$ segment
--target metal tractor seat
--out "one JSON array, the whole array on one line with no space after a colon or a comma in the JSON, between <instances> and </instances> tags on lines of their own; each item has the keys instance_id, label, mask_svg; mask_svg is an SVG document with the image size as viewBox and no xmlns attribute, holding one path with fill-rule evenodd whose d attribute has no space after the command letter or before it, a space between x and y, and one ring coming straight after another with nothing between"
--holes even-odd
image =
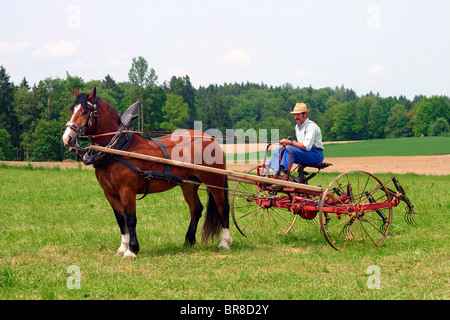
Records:
<instances>
[{"instance_id":1,"label":"metal tractor seat","mask_svg":"<svg viewBox=\"0 0 450 320\"><path fill-rule=\"evenodd\" d=\"M323 162L312 166L300 163L298 166L298 170L297 170L299 174L298 177L298 182L300 183L307 184L308 181L318 174L321 170L333 165L330 163ZM309 173L305 171L305 167L306 169L308 167L317 169L317 172Z\"/></svg>"}]
</instances>

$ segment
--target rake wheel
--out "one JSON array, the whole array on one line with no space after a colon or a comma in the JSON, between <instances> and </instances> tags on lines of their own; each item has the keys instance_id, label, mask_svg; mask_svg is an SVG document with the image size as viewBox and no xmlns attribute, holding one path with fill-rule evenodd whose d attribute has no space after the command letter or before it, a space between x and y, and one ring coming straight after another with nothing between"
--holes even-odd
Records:
<instances>
[{"instance_id":1,"label":"rake wheel","mask_svg":"<svg viewBox=\"0 0 450 320\"><path fill-rule=\"evenodd\" d=\"M321 232L332 247L338 251L342 251L348 248L371 247L375 248L381 245L388 234L392 220L392 202L390 194L381 181L371 174L361 171L349 171L338 176L330 183L323 193L319 205L319 216Z\"/></svg>"},{"instance_id":2,"label":"rake wheel","mask_svg":"<svg viewBox=\"0 0 450 320\"><path fill-rule=\"evenodd\" d=\"M259 188L256 184L250 184L242 182L237 182L232 194L230 208L231 206L231 213L235 226L242 235L247 236L258 234L264 235L285 234L291 230L298 216L294 214L287 208L280 207L275 205L278 202L289 202L290 195L286 194L281 191L271 191ZM255 167L245 173L249 174L258 174L258 167Z\"/></svg>"}]
</instances>

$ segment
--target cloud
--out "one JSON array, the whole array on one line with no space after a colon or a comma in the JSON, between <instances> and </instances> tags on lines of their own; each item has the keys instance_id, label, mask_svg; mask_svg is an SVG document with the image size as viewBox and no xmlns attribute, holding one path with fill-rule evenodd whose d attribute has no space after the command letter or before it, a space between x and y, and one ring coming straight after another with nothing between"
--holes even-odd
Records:
<instances>
[{"instance_id":1,"label":"cloud","mask_svg":"<svg viewBox=\"0 0 450 320\"><path fill-rule=\"evenodd\" d=\"M231 64L231 63L235 63L248 62L251 60L251 57L246 50L247 49L241 48L237 48L239 49L233 49L229 52L224 54L223 56L223 60Z\"/></svg>"},{"instance_id":2,"label":"cloud","mask_svg":"<svg viewBox=\"0 0 450 320\"><path fill-rule=\"evenodd\" d=\"M330 74L324 75L320 73L315 71L311 71L299 68L295 68L293 71L294 76L298 78L306 78L310 80L319 80L325 77L332 75L333 74Z\"/></svg>"},{"instance_id":3,"label":"cloud","mask_svg":"<svg viewBox=\"0 0 450 320\"><path fill-rule=\"evenodd\" d=\"M305 77L307 74L308 73L304 70L299 68L295 68L293 72L295 76L300 77Z\"/></svg>"},{"instance_id":4,"label":"cloud","mask_svg":"<svg viewBox=\"0 0 450 320\"><path fill-rule=\"evenodd\" d=\"M369 75L376 76L385 74L386 72L387 74L387 69L383 66L378 64L374 64L376 65L373 65L368 68L367 67L366 74Z\"/></svg>"},{"instance_id":5,"label":"cloud","mask_svg":"<svg viewBox=\"0 0 450 320\"><path fill-rule=\"evenodd\" d=\"M4 42L0 42L0 53L4 52L9 54L16 53L25 49L31 46L31 42L29 41L20 41L12 42L2 41Z\"/></svg>"},{"instance_id":6,"label":"cloud","mask_svg":"<svg viewBox=\"0 0 450 320\"><path fill-rule=\"evenodd\" d=\"M368 50L364 49L354 49L352 52L353 56L359 57L366 58L380 57L383 56L383 53L379 51Z\"/></svg>"},{"instance_id":7,"label":"cloud","mask_svg":"<svg viewBox=\"0 0 450 320\"><path fill-rule=\"evenodd\" d=\"M71 56L76 53L77 49L80 45L79 41L62 41L54 43L48 43L33 51L33 56L38 57L42 57L59 58Z\"/></svg>"},{"instance_id":8,"label":"cloud","mask_svg":"<svg viewBox=\"0 0 450 320\"><path fill-rule=\"evenodd\" d=\"M132 61L132 57L130 54L126 53L112 52L114 53L109 54L106 63L109 66L114 67L127 66L127 65L131 67Z\"/></svg>"}]
</instances>

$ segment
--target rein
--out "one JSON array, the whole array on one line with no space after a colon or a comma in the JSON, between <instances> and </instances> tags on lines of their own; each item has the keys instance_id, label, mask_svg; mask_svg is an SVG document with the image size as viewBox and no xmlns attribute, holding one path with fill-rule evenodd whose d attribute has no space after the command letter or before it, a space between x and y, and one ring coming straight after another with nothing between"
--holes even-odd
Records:
<instances>
[{"instance_id":1,"label":"rein","mask_svg":"<svg viewBox=\"0 0 450 320\"><path fill-rule=\"evenodd\" d=\"M144 131L126 130L121 131L124 133L134 133L141 134L145 133L152 134L169 135L173 133L174 132L168 131ZM92 139L93 138L103 137L104 136L114 135L118 132L110 132L101 134L93 135L85 136Z\"/></svg>"},{"instance_id":2,"label":"rein","mask_svg":"<svg viewBox=\"0 0 450 320\"><path fill-rule=\"evenodd\" d=\"M170 135L174 133L173 131L147 131L141 130L143 131L131 130L124 130L123 133L149 134L162 135L160 136L166 135ZM240 142L248 143L253 142L260 142L259 140L247 139L249 138L243 139L239 139L236 137L231 138L211 136L212 140L218 140ZM95 135L91 135L83 136L86 138L97 138L99 137L115 135L117 133L115 132L109 132L107 133L99 134ZM204 136L200 135L195 135L190 137L194 138L204 138Z\"/></svg>"}]
</instances>

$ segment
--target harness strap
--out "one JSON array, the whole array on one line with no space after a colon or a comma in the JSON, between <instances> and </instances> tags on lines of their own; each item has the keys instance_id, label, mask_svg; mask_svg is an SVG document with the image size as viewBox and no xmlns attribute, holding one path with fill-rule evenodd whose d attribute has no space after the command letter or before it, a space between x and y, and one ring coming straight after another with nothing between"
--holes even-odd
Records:
<instances>
[{"instance_id":1,"label":"harness strap","mask_svg":"<svg viewBox=\"0 0 450 320\"><path fill-rule=\"evenodd\" d=\"M111 164L116 158L114 155L100 152L92 152L89 149L83 156L83 163L87 165L92 164L94 168L98 169L105 168ZM107 146L113 149L126 150L131 142L133 137L133 133L129 132L124 133L119 130L117 134L110 141Z\"/></svg>"},{"instance_id":2,"label":"harness strap","mask_svg":"<svg viewBox=\"0 0 450 320\"><path fill-rule=\"evenodd\" d=\"M157 138L151 138L151 142L152 140L162 151L165 159L170 159L170 156L168 151L165 145ZM169 165L165 164L164 167L164 171L166 175L172 175L172 167Z\"/></svg>"},{"instance_id":3,"label":"harness strap","mask_svg":"<svg viewBox=\"0 0 450 320\"><path fill-rule=\"evenodd\" d=\"M83 162L86 164L92 164L97 169L105 168L115 161L118 161L136 173L142 176L147 182L146 190L143 196L137 200L143 199L148 193L150 182L152 178L160 179L170 183L182 184L184 178L172 175L172 166L165 164L164 167L164 172L156 171L144 171L142 170L132 163L120 156L105 153L93 152L88 151L83 156ZM106 146L114 149L125 150L131 142L133 135L132 131L122 132L129 127L122 124L118 131ZM93 112L91 112L90 117L83 127L79 128L72 122L70 121L65 125L79 132L90 122L93 114L97 126L97 110L96 105L93 105L88 102L93 108ZM165 159L170 159L170 155L165 145L161 141L156 138L150 138L162 151Z\"/></svg>"},{"instance_id":4,"label":"harness strap","mask_svg":"<svg viewBox=\"0 0 450 320\"><path fill-rule=\"evenodd\" d=\"M115 160L116 160L124 165L133 171L139 174L146 179L147 183L146 189L144 195L140 198L136 200L140 200L144 198L148 193L149 186L150 182L150 178L149 177L145 175L144 171L143 171L136 166L130 162L119 156L114 156Z\"/></svg>"},{"instance_id":5,"label":"harness strap","mask_svg":"<svg viewBox=\"0 0 450 320\"><path fill-rule=\"evenodd\" d=\"M155 178L163 180L167 182L179 184L183 183L183 178L175 176L170 173L163 172L157 171L150 170L152 171L144 171L132 163L120 156L115 156L115 160L121 163L127 167L131 170L140 175L147 181L147 184L145 192L143 196L137 200L143 199L148 193L150 182L152 178Z\"/></svg>"}]
</instances>

